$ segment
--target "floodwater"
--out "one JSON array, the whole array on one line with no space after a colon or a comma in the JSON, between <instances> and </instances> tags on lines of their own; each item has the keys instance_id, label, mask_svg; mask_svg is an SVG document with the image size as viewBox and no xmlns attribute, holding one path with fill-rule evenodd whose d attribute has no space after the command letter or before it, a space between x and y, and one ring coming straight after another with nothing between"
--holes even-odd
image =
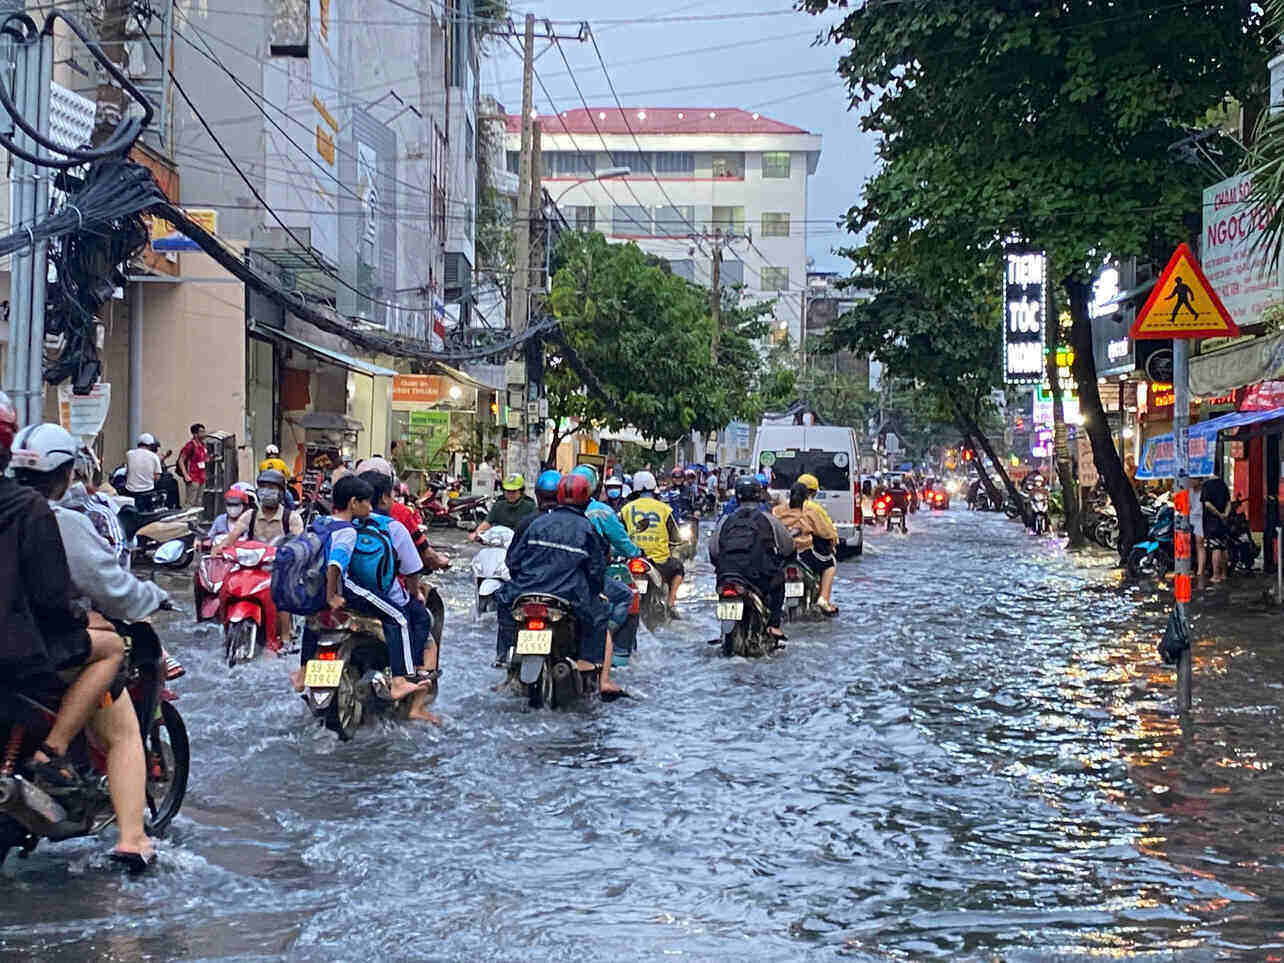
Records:
<instances>
[{"instance_id":1,"label":"floodwater","mask_svg":"<svg viewBox=\"0 0 1284 963\"><path fill-rule=\"evenodd\" d=\"M470 579L461 571L441 579L448 606L439 729L380 723L343 745L309 718L274 661L227 671L215 632L175 621L165 635L190 670L175 686L192 737L193 773L186 802L149 877L125 879L103 866L108 839L44 845L27 861L10 858L0 879L0 955L44 959L720 959L1265 958L1284 956L1284 847L1279 710L1284 667L1278 617L1206 614L1196 626L1196 709L1187 722L1172 714L1172 675L1153 653L1166 602L1156 591L1126 586L1104 557L1067 558L1054 540L1031 538L1005 517L956 511L911 517L910 535L871 534L865 558L844 566L835 596L843 611L834 622L796 626L786 651L763 661L726 660L704 641L715 633L710 568L697 562L682 623L642 637L642 651L620 677L636 698L575 713L530 711L512 693L493 693L493 621L472 618Z\"/></svg>"}]
</instances>

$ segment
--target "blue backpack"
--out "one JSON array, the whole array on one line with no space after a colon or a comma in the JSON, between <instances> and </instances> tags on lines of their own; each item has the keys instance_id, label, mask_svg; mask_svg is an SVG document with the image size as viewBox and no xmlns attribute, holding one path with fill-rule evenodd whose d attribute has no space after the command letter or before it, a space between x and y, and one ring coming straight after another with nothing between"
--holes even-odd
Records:
<instances>
[{"instance_id":1,"label":"blue backpack","mask_svg":"<svg viewBox=\"0 0 1284 963\"><path fill-rule=\"evenodd\" d=\"M382 596L387 596L393 585L397 571L397 558L390 532L390 517L378 514L372 514L366 518L354 521L353 525L357 530L357 537L349 568L349 577L359 585Z\"/></svg>"},{"instance_id":2,"label":"blue backpack","mask_svg":"<svg viewBox=\"0 0 1284 963\"><path fill-rule=\"evenodd\" d=\"M312 615L326 607L326 571L330 546L330 533L351 523L318 518L300 535L291 537L278 546L272 571L271 590L272 599L278 610L300 615Z\"/></svg>"}]
</instances>

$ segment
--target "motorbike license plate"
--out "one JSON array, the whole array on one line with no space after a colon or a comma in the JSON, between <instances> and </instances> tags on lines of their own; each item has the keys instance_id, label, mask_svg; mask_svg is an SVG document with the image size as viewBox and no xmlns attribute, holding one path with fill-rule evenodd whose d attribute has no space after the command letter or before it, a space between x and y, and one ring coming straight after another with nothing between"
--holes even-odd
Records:
<instances>
[{"instance_id":1,"label":"motorbike license plate","mask_svg":"<svg viewBox=\"0 0 1284 963\"><path fill-rule=\"evenodd\" d=\"M804 584L801 582L787 582L785 588L785 598L802 598L804 594Z\"/></svg>"},{"instance_id":2,"label":"motorbike license plate","mask_svg":"<svg viewBox=\"0 0 1284 963\"><path fill-rule=\"evenodd\" d=\"M320 660L314 659L308 661L305 676L305 685L310 688L336 688L339 684L342 674L344 663L339 660Z\"/></svg>"},{"instance_id":3,"label":"motorbike license plate","mask_svg":"<svg viewBox=\"0 0 1284 963\"><path fill-rule=\"evenodd\" d=\"M744 607L744 601L735 601L733 602L719 602L717 605L717 618L721 621L740 621L743 615Z\"/></svg>"},{"instance_id":4,"label":"motorbike license plate","mask_svg":"<svg viewBox=\"0 0 1284 963\"><path fill-rule=\"evenodd\" d=\"M518 655L546 655L551 651L552 639L552 629L546 630L519 630L516 651Z\"/></svg>"},{"instance_id":5,"label":"motorbike license plate","mask_svg":"<svg viewBox=\"0 0 1284 963\"><path fill-rule=\"evenodd\" d=\"M639 594L643 595L647 594L649 587L649 581L645 579L634 581L634 587Z\"/></svg>"}]
</instances>

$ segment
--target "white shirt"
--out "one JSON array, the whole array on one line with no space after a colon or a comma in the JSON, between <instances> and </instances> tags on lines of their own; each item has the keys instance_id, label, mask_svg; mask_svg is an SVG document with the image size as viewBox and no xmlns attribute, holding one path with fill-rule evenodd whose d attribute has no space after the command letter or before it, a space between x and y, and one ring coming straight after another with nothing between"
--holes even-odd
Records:
<instances>
[{"instance_id":1,"label":"white shirt","mask_svg":"<svg viewBox=\"0 0 1284 963\"><path fill-rule=\"evenodd\" d=\"M137 448L128 451L126 457L127 475L125 485L126 490L130 492L151 492L155 487L155 481L162 471L162 463L157 453L145 448Z\"/></svg>"}]
</instances>

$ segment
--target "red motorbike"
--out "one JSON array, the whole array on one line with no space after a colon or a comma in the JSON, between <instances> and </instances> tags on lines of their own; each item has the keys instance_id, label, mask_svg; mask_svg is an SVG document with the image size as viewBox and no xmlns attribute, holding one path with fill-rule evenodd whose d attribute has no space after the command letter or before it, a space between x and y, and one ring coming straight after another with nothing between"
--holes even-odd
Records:
<instances>
[{"instance_id":1,"label":"red motorbike","mask_svg":"<svg viewBox=\"0 0 1284 963\"><path fill-rule=\"evenodd\" d=\"M224 553L214 554L212 550L212 540L206 539L198 545L200 553L199 561L194 571L193 578L194 606L198 623L219 619L222 606L221 593L224 581L236 565L234 558Z\"/></svg>"},{"instance_id":2,"label":"red motorbike","mask_svg":"<svg viewBox=\"0 0 1284 963\"><path fill-rule=\"evenodd\" d=\"M218 555L231 566L222 581L219 593L219 607L224 627L225 654L229 667L252 660L263 646L277 654L284 648L279 630L277 610L271 596L271 574L276 548L267 544L250 541L243 541L223 548Z\"/></svg>"},{"instance_id":3,"label":"red motorbike","mask_svg":"<svg viewBox=\"0 0 1284 963\"><path fill-rule=\"evenodd\" d=\"M427 527L455 527L470 531L476 528L486 517L488 510L485 497L478 495L468 495L450 499L446 502L441 501L442 489L430 486L428 493L418 502L418 508Z\"/></svg>"},{"instance_id":4,"label":"red motorbike","mask_svg":"<svg viewBox=\"0 0 1284 963\"><path fill-rule=\"evenodd\" d=\"M54 841L95 835L115 819L108 790L106 752L89 730L73 739L67 755L78 769L94 773L79 788L53 795L20 773L19 761L29 756L46 739L58 712L62 687L53 679L47 692L0 692L0 741L5 746L0 761L0 865L13 847L19 847L23 856L31 852L42 838ZM173 702L178 697L167 689L160 640L146 622L129 625L124 630L129 639L125 682L138 720L147 766L145 825L150 835L162 834L179 810L186 791L190 762L189 743L185 725Z\"/></svg>"}]
</instances>

